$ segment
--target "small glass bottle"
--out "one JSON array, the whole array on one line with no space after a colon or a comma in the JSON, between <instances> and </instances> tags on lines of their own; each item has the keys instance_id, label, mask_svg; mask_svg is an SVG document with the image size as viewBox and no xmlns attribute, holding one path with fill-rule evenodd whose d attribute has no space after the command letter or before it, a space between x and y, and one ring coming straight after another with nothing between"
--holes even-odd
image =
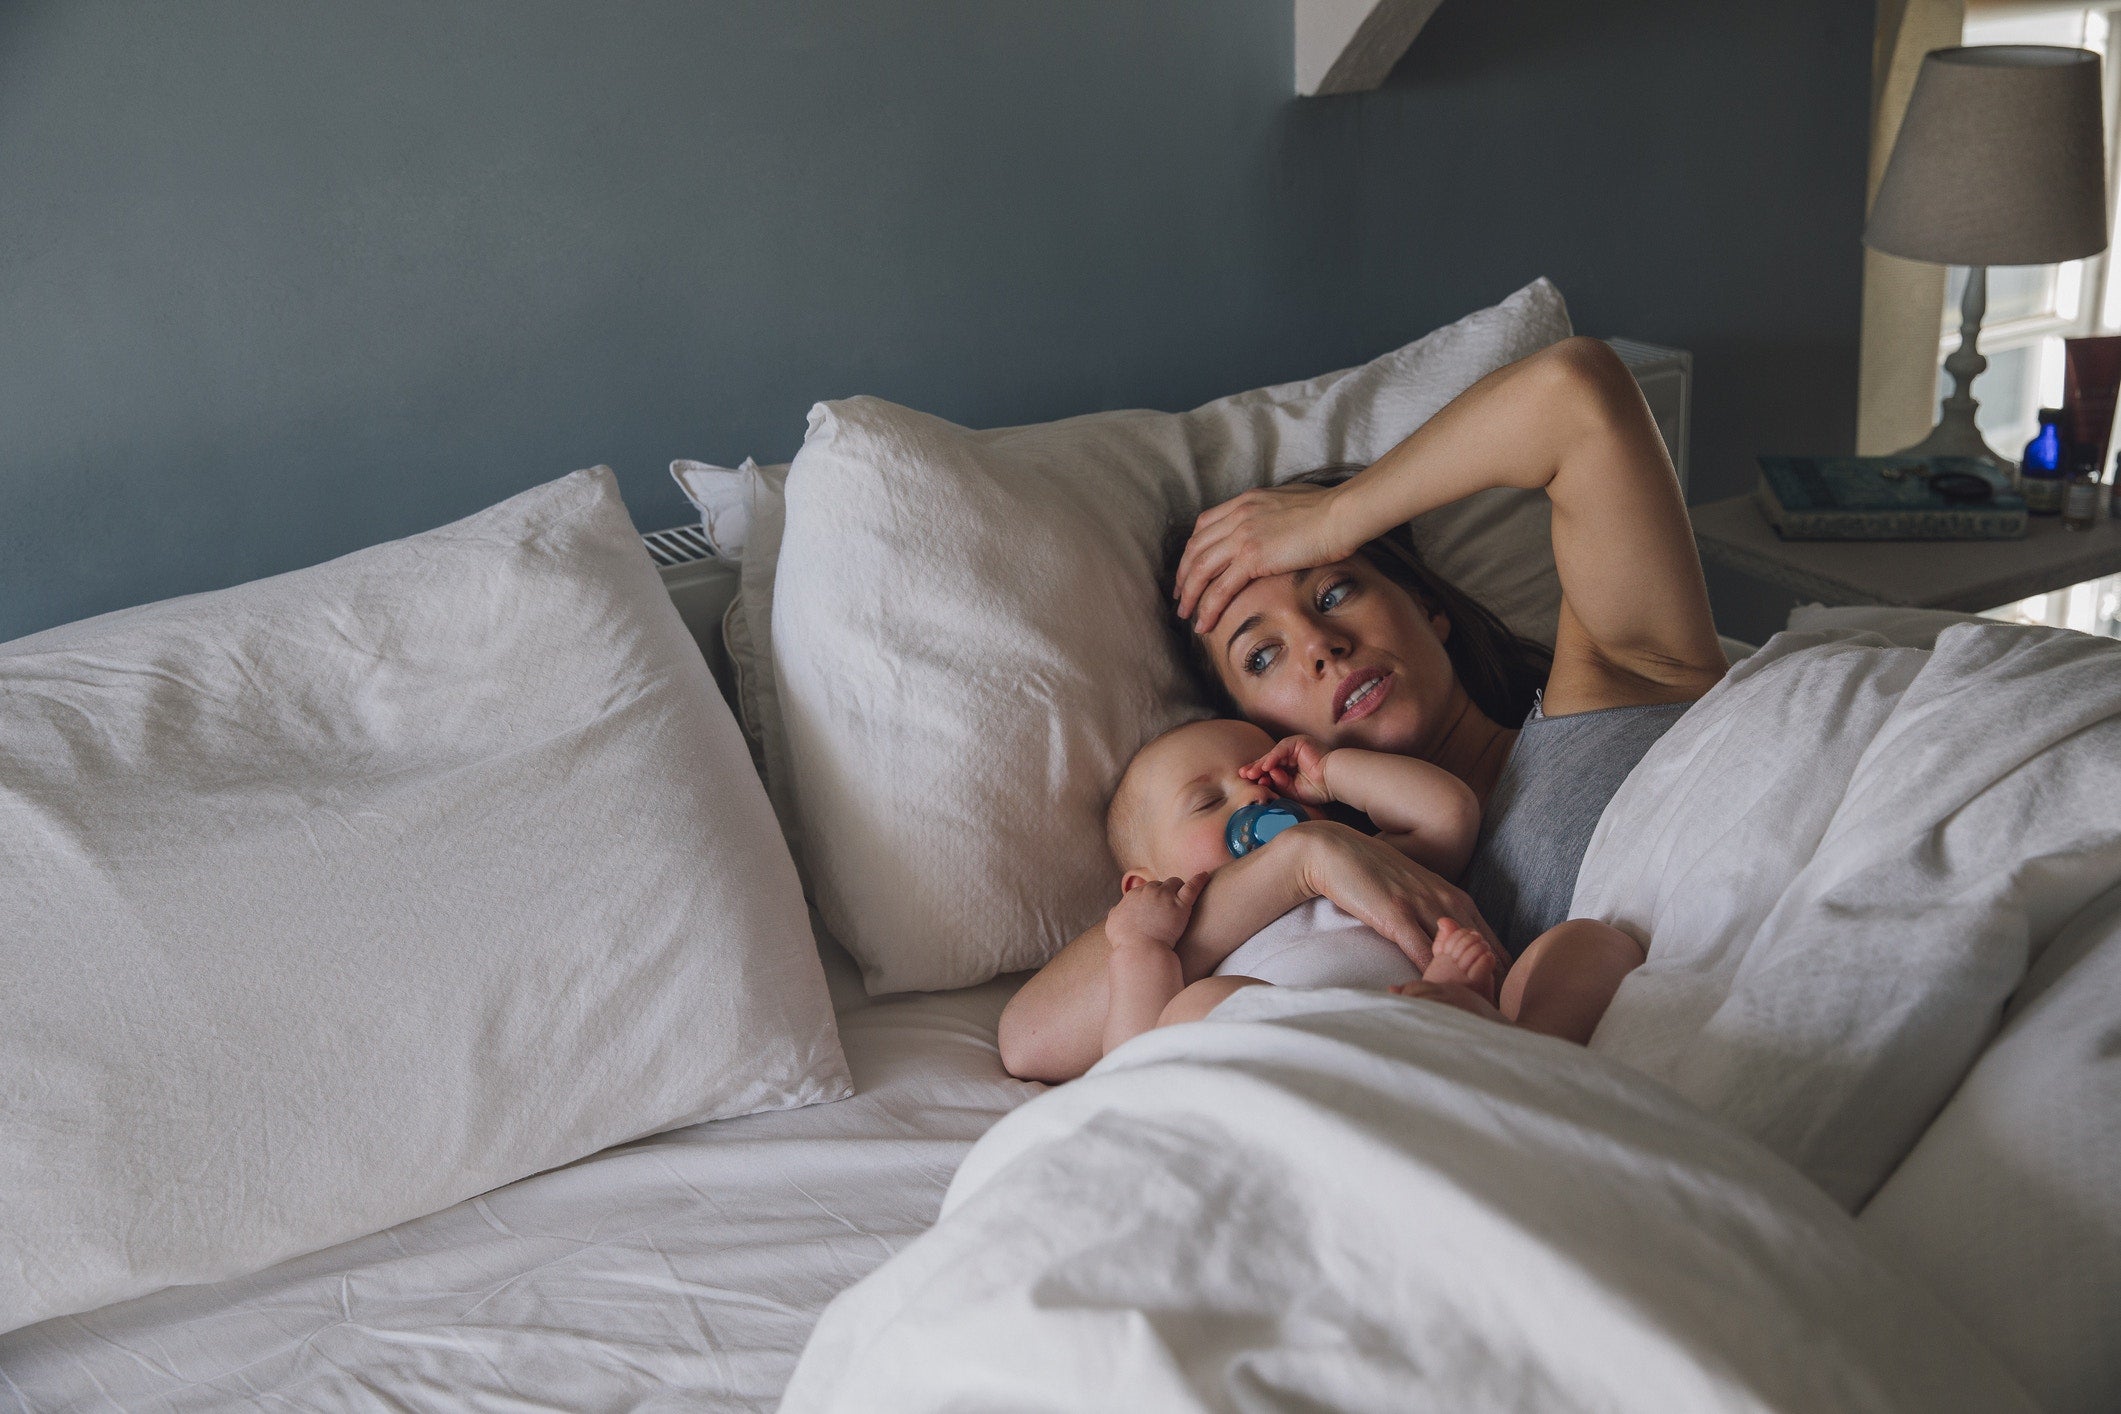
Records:
<instances>
[{"instance_id":1,"label":"small glass bottle","mask_svg":"<svg viewBox=\"0 0 2121 1414\"><path fill-rule=\"evenodd\" d=\"M2100 459L2097 451L2073 448L2064 492L2063 523L2066 529L2074 531L2089 531L2096 522L2102 484L2100 480Z\"/></svg>"},{"instance_id":2,"label":"small glass bottle","mask_svg":"<svg viewBox=\"0 0 2121 1414\"><path fill-rule=\"evenodd\" d=\"M2039 431L2027 445L2020 471L2020 487L2029 513L2043 515L2057 514L2063 509L2066 454L2058 426L2063 415L2061 408L2041 408L2039 412Z\"/></svg>"}]
</instances>

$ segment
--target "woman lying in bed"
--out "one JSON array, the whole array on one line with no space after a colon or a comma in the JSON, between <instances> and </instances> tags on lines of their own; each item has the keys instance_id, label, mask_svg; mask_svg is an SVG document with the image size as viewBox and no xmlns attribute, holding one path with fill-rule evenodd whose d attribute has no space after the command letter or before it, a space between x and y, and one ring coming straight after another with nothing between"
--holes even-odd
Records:
<instances>
[{"instance_id":1,"label":"woman lying in bed","mask_svg":"<svg viewBox=\"0 0 2121 1414\"><path fill-rule=\"evenodd\" d=\"M1214 894L1247 892L1246 873L1302 867L1301 892L1325 898L1418 953L1445 916L1472 926L1507 955L1566 918L1583 854L1605 804L1656 737L1725 672L1686 511L1664 446L1631 375L1603 342L1575 337L1485 377L1369 468L1338 485L1297 484L1245 493L1200 515L1179 566L1174 594L1231 706L1272 734L1414 756L1457 775L1481 803L1484 826L1462 890L1377 840L1331 822L1311 822L1304 851L1259 850L1220 869L1208 883L1177 950L1187 982L1206 976L1253 930L1219 926ZM1498 485L1547 490L1562 598L1552 658L1421 565L1404 526L1413 517ZM1079 1075L1099 1058L1108 1008L1108 944L1102 924L1074 940L1015 995L1000 1021L1001 1058L1014 1075L1057 1082Z\"/></svg>"}]
</instances>

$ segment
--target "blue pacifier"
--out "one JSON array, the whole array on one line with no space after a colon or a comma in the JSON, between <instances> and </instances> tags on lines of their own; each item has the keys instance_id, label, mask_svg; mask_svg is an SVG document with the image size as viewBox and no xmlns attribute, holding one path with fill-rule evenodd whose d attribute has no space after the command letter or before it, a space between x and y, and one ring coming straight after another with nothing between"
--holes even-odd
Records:
<instances>
[{"instance_id":1,"label":"blue pacifier","mask_svg":"<svg viewBox=\"0 0 2121 1414\"><path fill-rule=\"evenodd\" d=\"M1283 831L1307 818L1301 806L1289 800L1278 798L1272 801L1244 805L1232 814L1226 826L1226 844L1233 857L1239 857L1268 842Z\"/></svg>"}]
</instances>

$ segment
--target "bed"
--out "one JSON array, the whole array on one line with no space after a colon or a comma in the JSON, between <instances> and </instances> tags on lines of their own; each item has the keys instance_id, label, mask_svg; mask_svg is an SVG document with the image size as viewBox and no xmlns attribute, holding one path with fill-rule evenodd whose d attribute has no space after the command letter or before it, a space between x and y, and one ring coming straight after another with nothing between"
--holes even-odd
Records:
<instances>
[{"instance_id":1,"label":"bed","mask_svg":"<svg viewBox=\"0 0 2121 1414\"><path fill-rule=\"evenodd\" d=\"M1098 861L1069 846L1099 808L1114 751L1174 710L1149 568L1174 507L1217 500L1244 476L1366 456L1477 375L1567 331L1546 286L1354 373L1245 394L1205 408L974 434L862 399L813 413L809 474L736 472L752 512L741 564L650 574L607 475L582 473L304 589L327 607L305 673L373 672L372 623L394 623L422 712L477 699L449 734L508 729L486 755L447 759L429 796L376 796L406 770L357 741L362 808L313 781L210 779L301 824L286 868L305 891L337 885L312 824L353 852L412 821L435 868L406 877L404 849L372 856L420 906L417 986L470 979L418 1027L384 1011L338 1020L362 978L256 1002L300 1022L270 1086L196 1106L177 1088L136 1110L144 1151L206 1178L118 1212L122 1231L11 1249L0 1273L56 1312L0 1335L0 1406L29 1410L273 1408L827 1409L1358 1408L2109 1409L2121 1390L2121 1140L2121 818L2121 648L2053 630L1813 614L1751 656L1646 759L1600 823L1576 906L1657 940L1587 1054L1416 1002L1348 992L1249 994L1204 1023L1139 1037L1082 1081L1048 1091L1002 1071L995 1023L1024 970L1072 932ZM1428 550L1531 632L1555 593L1539 507L1491 499L1426 528ZM592 910L572 891L466 898L464 855L496 833L476 772L523 796L506 829L538 845L511 873L620 880ZM191 645L141 692L201 681L235 618L181 603L99 629ZM46 687L32 639L0 650L1 710L41 710L125 655L73 643ZM476 921L505 908L549 949L501 957ZM1083 732L993 732L1026 692ZM53 1033L83 1056L141 1070L101 1023ZM365 702L363 726L432 749L388 693ZM205 996L184 1045L217 1047L233 1015ZM450 613L422 614L406 584L455 574ZM68 861L107 831L130 823L60 816ZM930 825L1007 794L975 839ZM78 1244L131 1269L43 1274ZM289 619L286 589L250 603L251 626ZM261 851L250 813L220 810L215 825ZM223 674L233 702L261 681L255 656ZM470 1027L483 1046L443 1065L432 1048ZM224 1257L213 1233L239 1233L273 1261ZM46 1182L36 1212L97 1213ZM1157 689L1118 697L1081 662ZM99 1108L106 1156L132 1139ZM933 787L937 742L963 781ZM81 748L64 765L126 773Z\"/></svg>"},{"instance_id":2,"label":"bed","mask_svg":"<svg viewBox=\"0 0 2121 1414\"><path fill-rule=\"evenodd\" d=\"M824 1305L932 1223L952 1173L978 1135L1040 1088L1004 1074L994 1046L995 1023L1013 980L940 995L869 1000L844 953L827 944L826 961L856 1096L834 1104L699 1125L607 1151L406 1224L233 1281L172 1290L0 1336L0 1392L22 1410L477 1408L772 1410Z\"/></svg>"}]
</instances>

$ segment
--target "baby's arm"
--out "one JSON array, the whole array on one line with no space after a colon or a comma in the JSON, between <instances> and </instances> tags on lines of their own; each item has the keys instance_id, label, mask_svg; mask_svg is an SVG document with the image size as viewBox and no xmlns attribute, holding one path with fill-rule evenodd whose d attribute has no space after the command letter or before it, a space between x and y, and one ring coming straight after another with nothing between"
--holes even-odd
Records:
<instances>
[{"instance_id":1,"label":"baby's arm","mask_svg":"<svg viewBox=\"0 0 2121 1414\"><path fill-rule=\"evenodd\" d=\"M1270 752L1242 770L1247 779L1267 782L1280 792L1312 806L1335 801L1361 810L1377 825L1384 840L1411 859L1445 878L1455 879L1469 860L1479 834L1480 812L1476 796L1461 780L1431 763L1403 755L1351 748L1327 749L1313 738L1299 735L1281 739Z\"/></svg>"},{"instance_id":2,"label":"baby's arm","mask_svg":"<svg viewBox=\"0 0 2121 1414\"><path fill-rule=\"evenodd\" d=\"M1166 1008L1185 987L1177 955L1170 949L1113 942L1108 964L1110 996L1101 1054L1108 1054L1122 1043L1154 1027Z\"/></svg>"},{"instance_id":3,"label":"baby's arm","mask_svg":"<svg viewBox=\"0 0 2121 1414\"><path fill-rule=\"evenodd\" d=\"M1379 828L1384 839L1409 857L1447 878L1456 879L1471 857L1480 829L1480 806L1473 792L1463 781L1434 764L1410 756L1342 747L1324 755L1324 782L1333 799L1363 811Z\"/></svg>"},{"instance_id":4,"label":"baby's arm","mask_svg":"<svg viewBox=\"0 0 2121 1414\"><path fill-rule=\"evenodd\" d=\"M1207 878L1205 874L1186 881L1174 879L1136 884L1108 914L1105 929L1110 948L1108 963L1108 1007L1102 1042L1103 1055L1155 1026L1165 1009L1185 987L1180 961L1174 949L1189 921L1195 900Z\"/></svg>"},{"instance_id":5,"label":"baby's arm","mask_svg":"<svg viewBox=\"0 0 2121 1414\"><path fill-rule=\"evenodd\" d=\"M1186 982L1210 976L1229 954L1273 921L1316 896L1309 883L1307 850L1310 832L1320 827L1306 824L1284 832L1273 841L1218 869L1193 909L1190 924L1175 950Z\"/></svg>"},{"instance_id":6,"label":"baby's arm","mask_svg":"<svg viewBox=\"0 0 2121 1414\"><path fill-rule=\"evenodd\" d=\"M1454 889L1440 896L1435 887L1407 875L1417 868L1388 846L1336 823L1320 821L1293 826L1262 848L1217 869L1206 884L1176 951L1186 982L1208 977L1236 948L1281 915L1323 893L1401 946L1425 954L1435 914L1473 917L1470 900ZM1004 1010L997 1035L1005 1068L1019 1078L1058 1082L1080 1076L1102 1056L1103 1025L1110 1014L1113 940L1103 919L1072 942L1018 991Z\"/></svg>"}]
</instances>

